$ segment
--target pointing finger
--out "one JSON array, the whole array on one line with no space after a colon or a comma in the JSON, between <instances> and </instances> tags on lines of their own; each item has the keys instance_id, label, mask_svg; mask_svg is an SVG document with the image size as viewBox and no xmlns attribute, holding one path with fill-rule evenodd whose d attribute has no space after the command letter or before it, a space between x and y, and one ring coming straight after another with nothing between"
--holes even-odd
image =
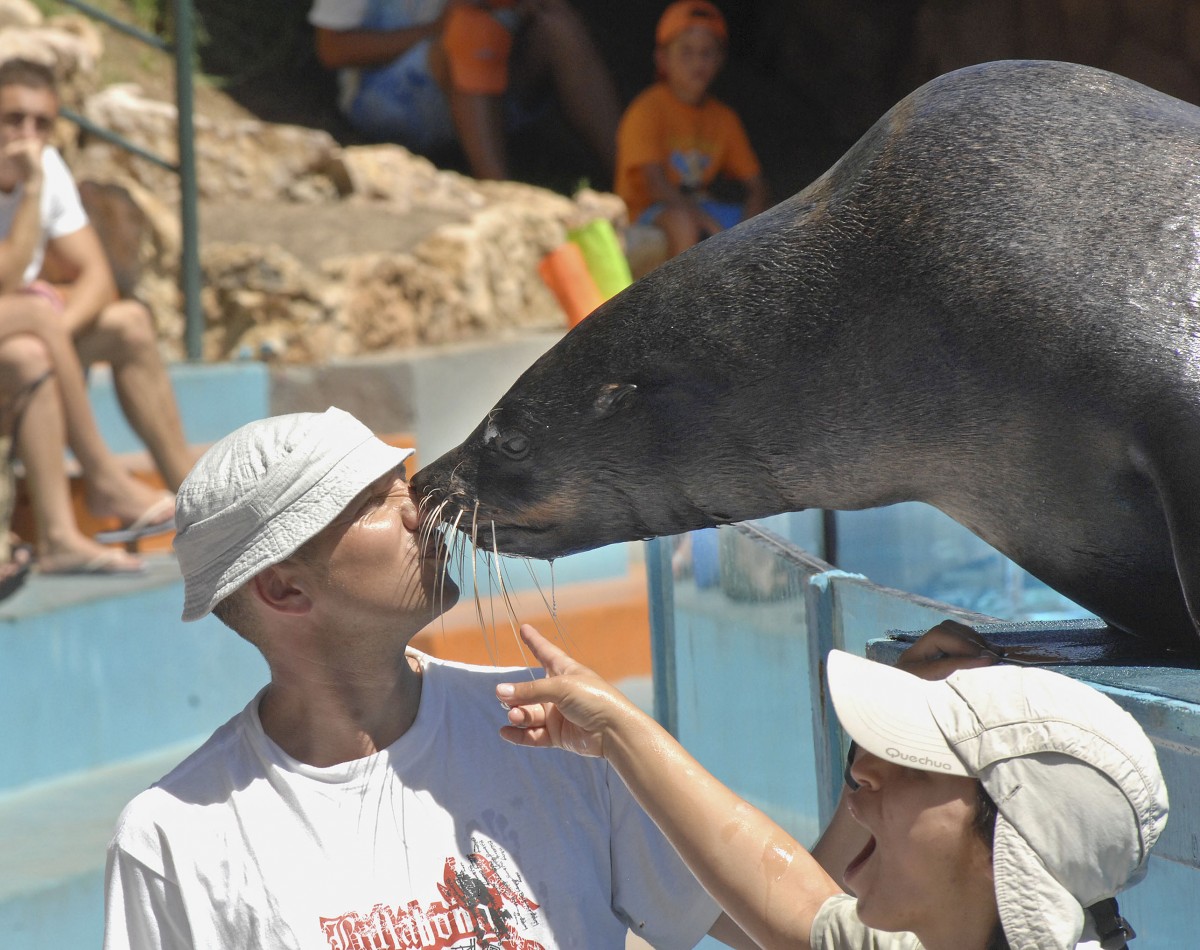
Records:
<instances>
[{"instance_id":1,"label":"pointing finger","mask_svg":"<svg viewBox=\"0 0 1200 950\"><path fill-rule=\"evenodd\" d=\"M548 674L562 674L577 666L576 662L560 648L545 638L536 628L529 624L523 624L520 629L520 634L522 639Z\"/></svg>"}]
</instances>

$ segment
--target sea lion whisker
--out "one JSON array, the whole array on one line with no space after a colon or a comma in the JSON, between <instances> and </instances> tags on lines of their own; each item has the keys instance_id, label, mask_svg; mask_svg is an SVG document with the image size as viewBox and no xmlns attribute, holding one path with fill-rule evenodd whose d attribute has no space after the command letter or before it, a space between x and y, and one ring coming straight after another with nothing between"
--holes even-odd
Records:
<instances>
[{"instance_id":1,"label":"sea lion whisker","mask_svg":"<svg viewBox=\"0 0 1200 950\"><path fill-rule=\"evenodd\" d=\"M419 551L426 551L438 524L436 517L441 505L434 508L432 512L424 510L430 500L428 496L423 496L418 503L418 522L419 526L418 537Z\"/></svg>"},{"instance_id":2,"label":"sea lion whisker","mask_svg":"<svg viewBox=\"0 0 1200 950\"><path fill-rule=\"evenodd\" d=\"M513 638L531 679L536 678L519 635L519 627L517 614L508 592L507 586L504 582L502 566L495 533L495 522L491 521L491 525L493 546L492 551L497 576L500 581L501 590L506 606Z\"/></svg>"},{"instance_id":3,"label":"sea lion whisker","mask_svg":"<svg viewBox=\"0 0 1200 950\"><path fill-rule=\"evenodd\" d=\"M476 505L471 517L470 544L472 557L471 562L471 570L474 601L477 619L480 629L484 630L484 620L478 582L478 558L476 554L478 547L477 539L478 533L478 505Z\"/></svg>"},{"instance_id":4,"label":"sea lion whisker","mask_svg":"<svg viewBox=\"0 0 1200 950\"><path fill-rule=\"evenodd\" d=\"M435 582L431 608L437 617L444 617L445 592L444 588L446 571L448 565L450 553L450 546L446 544L446 553L440 565L439 575ZM422 517L419 513L418 547L421 552L427 552L433 540L433 534L436 529L436 522L431 518ZM447 541L443 536L443 545Z\"/></svg>"},{"instance_id":5,"label":"sea lion whisker","mask_svg":"<svg viewBox=\"0 0 1200 950\"><path fill-rule=\"evenodd\" d=\"M489 521L492 538L492 547L489 552L492 570L496 576L501 595L505 603L510 625L519 620L509 592L510 583L506 581L503 565L500 556L497 542L495 521Z\"/></svg>"},{"instance_id":6,"label":"sea lion whisker","mask_svg":"<svg viewBox=\"0 0 1200 950\"><path fill-rule=\"evenodd\" d=\"M499 665L499 636L495 618L494 589L492 573L486 550L480 548L478 541L480 526L478 522L478 506L476 506L472 519L470 546L477 622L486 645L489 658L493 665ZM478 578L479 558L482 549L484 555L484 565L488 583L489 613L491 617L490 634L489 638L489 625L485 619Z\"/></svg>"},{"instance_id":7,"label":"sea lion whisker","mask_svg":"<svg viewBox=\"0 0 1200 950\"><path fill-rule=\"evenodd\" d=\"M444 634L445 600L445 583L446 573L452 549L452 545L446 545L445 556L441 564L439 574L435 582L431 608L434 612L434 616L440 619ZM423 545L428 542L422 542Z\"/></svg>"},{"instance_id":8,"label":"sea lion whisker","mask_svg":"<svg viewBox=\"0 0 1200 950\"><path fill-rule=\"evenodd\" d=\"M463 539L461 534L458 530L462 515L461 509L454 520L453 524L450 528L452 543L451 547L447 554L446 564L443 570L441 580L441 603L445 603L445 585L456 553L460 553L463 546ZM445 611L441 614L443 630L443 636L445 633ZM461 568L457 576L462 577Z\"/></svg>"},{"instance_id":9,"label":"sea lion whisker","mask_svg":"<svg viewBox=\"0 0 1200 950\"><path fill-rule=\"evenodd\" d=\"M573 641L561 624L557 613L556 592L554 573L554 562L550 561L551 583L552 597L548 600L533 568L531 558L520 558L524 563L550 617L559 640L569 652L575 645Z\"/></svg>"},{"instance_id":10,"label":"sea lion whisker","mask_svg":"<svg viewBox=\"0 0 1200 950\"><path fill-rule=\"evenodd\" d=\"M476 540L474 544L473 555L477 564L481 554L483 555L488 584L488 603L490 619L490 637L488 625L484 623L481 605L477 603L477 611L481 632L484 637L489 657L494 665L499 665L499 633L496 618L496 589L498 585L503 592L503 579L494 573L490 560L489 553L486 548L480 548ZM476 533L479 525L475 525Z\"/></svg>"},{"instance_id":11,"label":"sea lion whisker","mask_svg":"<svg viewBox=\"0 0 1200 950\"><path fill-rule=\"evenodd\" d=\"M493 570L488 552L484 551L484 556L488 566L488 578L489 608L491 624L491 634L494 641L497 657L499 652L499 636L496 619L496 607L497 589L502 588L503 582L502 578Z\"/></svg>"}]
</instances>

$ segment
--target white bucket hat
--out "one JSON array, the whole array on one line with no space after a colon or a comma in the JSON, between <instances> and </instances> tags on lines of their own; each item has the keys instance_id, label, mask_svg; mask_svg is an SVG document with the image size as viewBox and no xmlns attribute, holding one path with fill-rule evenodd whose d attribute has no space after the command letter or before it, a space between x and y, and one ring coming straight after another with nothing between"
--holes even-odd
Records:
<instances>
[{"instance_id":1,"label":"white bucket hat","mask_svg":"<svg viewBox=\"0 0 1200 950\"><path fill-rule=\"evenodd\" d=\"M1167 820L1168 796L1153 747L1136 720L1105 695L1077 680L1045 669L1000 665L956 672L944 680L927 681L900 670L839 651L830 652L827 667L830 695L842 726L855 743L876 756L919 769L977 778L998 807L992 865L1002 927L1011 946L1025 950L1068 950L1076 947L1085 927L1084 909L1114 895L1145 876L1149 855Z\"/></svg>"},{"instance_id":2,"label":"white bucket hat","mask_svg":"<svg viewBox=\"0 0 1200 950\"><path fill-rule=\"evenodd\" d=\"M175 549L185 584L183 621L197 620L210 612L216 604L262 570L285 559L334 520L361 491L383 475L401 465L414 451L387 445L352 415L336 407L321 413L296 413L248 423L213 445L198 461L177 492Z\"/></svg>"}]
</instances>

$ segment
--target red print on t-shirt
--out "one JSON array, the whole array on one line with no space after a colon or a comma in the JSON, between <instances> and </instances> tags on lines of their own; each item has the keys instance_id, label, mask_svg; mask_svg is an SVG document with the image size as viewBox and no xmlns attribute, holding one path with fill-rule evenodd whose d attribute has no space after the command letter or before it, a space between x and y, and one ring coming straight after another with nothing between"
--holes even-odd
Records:
<instances>
[{"instance_id":1,"label":"red print on t-shirt","mask_svg":"<svg viewBox=\"0 0 1200 950\"><path fill-rule=\"evenodd\" d=\"M520 932L536 925L538 905L526 897L497 871L491 860L474 852L461 867L455 857L446 858L442 883L436 884L443 901L432 902L422 909L419 901L411 901L403 909L380 902L366 914L351 912L335 918L320 918L320 924L332 950L545 950L540 943L523 937Z\"/></svg>"}]
</instances>

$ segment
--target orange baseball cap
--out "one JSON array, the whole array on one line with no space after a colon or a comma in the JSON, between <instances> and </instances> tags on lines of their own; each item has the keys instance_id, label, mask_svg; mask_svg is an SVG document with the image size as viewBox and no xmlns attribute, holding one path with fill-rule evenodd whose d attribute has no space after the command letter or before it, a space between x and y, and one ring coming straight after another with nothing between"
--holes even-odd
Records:
<instances>
[{"instance_id":1,"label":"orange baseball cap","mask_svg":"<svg viewBox=\"0 0 1200 950\"><path fill-rule=\"evenodd\" d=\"M508 86L508 67L513 38L511 32L485 9L470 5L453 7L445 25L442 39L448 62L451 82L456 90L467 93L486 95L500 95Z\"/></svg>"},{"instance_id":2,"label":"orange baseball cap","mask_svg":"<svg viewBox=\"0 0 1200 950\"><path fill-rule=\"evenodd\" d=\"M698 27L708 31L724 44L728 38L727 24L720 10L712 3L707 0L678 0L666 8L659 20L656 31L656 44L664 47L689 28Z\"/></svg>"}]
</instances>

